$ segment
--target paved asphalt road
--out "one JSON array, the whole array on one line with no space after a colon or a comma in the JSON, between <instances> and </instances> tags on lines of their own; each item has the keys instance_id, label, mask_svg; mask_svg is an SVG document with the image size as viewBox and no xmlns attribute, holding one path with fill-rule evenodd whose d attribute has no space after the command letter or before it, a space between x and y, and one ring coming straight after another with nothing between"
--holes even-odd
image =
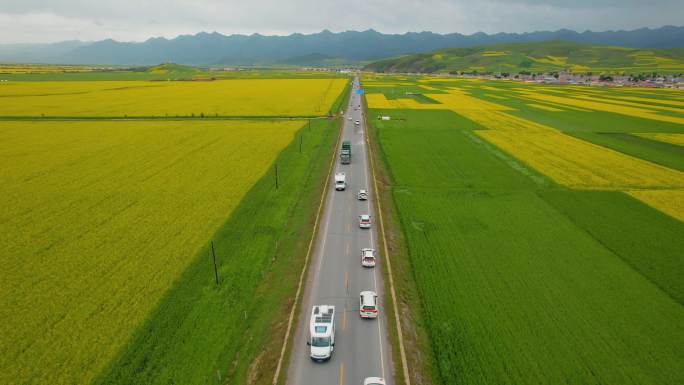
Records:
<instances>
[{"instance_id":1,"label":"paved asphalt road","mask_svg":"<svg viewBox=\"0 0 684 385\"><path fill-rule=\"evenodd\" d=\"M393 370L388 342L387 323L384 312L385 299L381 273L383 256L376 254L377 264L375 268L363 268L360 262L360 250L365 247L377 248L376 217L372 211L372 182L366 150L364 121L362 117L363 110L356 111L353 107L361 105L361 96L353 92L345 116L342 140L350 140L352 144L352 163L347 165L340 164L338 152L333 171L346 173L347 189L343 191L334 191L334 181L329 181L329 192L325 204L315 249L312 256L291 354L286 381L287 385L361 385L366 377L384 377L388 385L393 383L391 374ZM311 310L313 305L334 305L336 309L336 337L333 355L329 361L320 363L310 360L307 342ZM362 319L359 315L359 293L364 290L374 290L379 297L380 310L378 319ZM358 225L358 215L370 212L372 221L372 229L360 229ZM357 201L358 189L368 189L369 201ZM354 91L358 86L358 77L354 81ZM360 126L353 125L356 120L360 120Z\"/></svg>"}]
</instances>

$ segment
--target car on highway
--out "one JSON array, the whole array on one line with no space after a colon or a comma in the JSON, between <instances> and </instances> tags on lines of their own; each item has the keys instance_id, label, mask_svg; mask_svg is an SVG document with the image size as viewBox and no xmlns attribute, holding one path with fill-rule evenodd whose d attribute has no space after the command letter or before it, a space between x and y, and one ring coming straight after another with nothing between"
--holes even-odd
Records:
<instances>
[{"instance_id":1,"label":"car on highway","mask_svg":"<svg viewBox=\"0 0 684 385\"><path fill-rule=\"evenodd\" d=\"M351 115L350 117L349 115L348 120L350 120L351 122L352 118Z\"/></svg>"},{"instance_id":2,"label":"car on highway","mask_svg":"<svg viewBox=\"0 0 684 385\"><path fill-rule=\"evenodd\" d=\"M357 195L358 200L367 200L368 198L368 194L367 190L363 189L360 189Z\"/></svg>"},{"instance_id":3,"label":"car on highway","mask_svg":"<svg viewBox=\"0 0 684 385\"><path fill-rule=\"evenodd\" d=\"M336 173L335 176L335 188L337 191L341 191L345 190L346 186L346 177L345 173Z\"/></svg>"},{"instance_id":4,"label":"car on highway","mask_svg":"<svg viewBox=\"0 0 684 385\"><path fill-rule=\"evenodd\" d=\"M360 294L360 304L359 313L362 318L377 318L378 314L377 303L377 294L373 291L361 291Z\"/></svg>"},{"instance_id":5,"label":"car on highway","mask_svg":"<svg viewBox=\"0 0 684 385\"><path fill-rule=\"evenodd\" d=\"M363 248L361 251L361 263L363 267L373 267L376 265L375 250L371 248Z\"/></svg>"},{"instance_id":6,"label":"car on highway","mask_svg":"<svg viewBox=\"0 0 684 385\"><path fill-rule=\"evenodd\" d=\"M369 229L371 226L371 220L370 215L366 214L363 214L359 216L359 226L360 228Z\"/></svg>"},{"instance_id":7,"label":"car on highway","mask_svg":"<svg viewBox=\"0 0 684 385\"><path fill-rule=\"evenodd\" d=\"M355 123L355 125L360 125L360 121L358 120L356 120Z\"/></svg>"},{"instance_id":8,"label":"car on highway","mask_svg":"<svg viewBox=\"0 0 684 385\"><path fill-rule=\"evenodd\" d=\"M367 377L364 381L363 385L384 385L386 384L383 378L377 377Z\"/></svg>"}]
</instances>

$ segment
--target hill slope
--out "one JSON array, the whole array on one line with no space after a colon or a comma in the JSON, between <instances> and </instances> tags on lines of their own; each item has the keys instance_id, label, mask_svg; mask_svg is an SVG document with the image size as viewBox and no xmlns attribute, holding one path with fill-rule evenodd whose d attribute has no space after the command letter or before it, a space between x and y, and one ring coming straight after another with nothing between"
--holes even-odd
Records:
<instances>
[{"instance_id":1,"label":"hill slope","mask_svg":"<svg viewBox=\"0 0 684 385\"><path fill-rule=\"evenodd\" d=\"M569 30L545 31L526 33L499 33L490 35L482 33L467 35L456 33L442 35L430 32L395 34L385 34L372 30L334 33L326 30L312 34L292 34L287 36L241 35L226 35L202 32L194 35L182 35L173 39L152 38L142 42L120 42L109 39L90 43L76 42L41 44L0 45L0 61L11 62L31 62L73 64L150 65L162 62L172 62L194 65L263 65L278 64L319 65L364 62L388 57L442 49L501 43L543 41L558 39L578 42L636 47L654 47L661 48L684 47L684 27L667 26L655 29L644 28L630 31L578 32Z\"/></svg>"},{"instance_id":2,"label":"hill slope","mask_svg":"<svg viewBox=\"0 0 684 385\"><path fill-rule=\"evenodd\" d=\"M643 49L612 46L602 46L556 40L556 41L486 45L467 48L444 49L435 51L381 60L367 65L364 69L380 72L419 72L426 73L460 71L499 72L517 73L522 71L539 72L559 71L586 72L619 72L634 73L641 72L684 73L684 48L658 49Z\"/></svg>"}]
</instances>

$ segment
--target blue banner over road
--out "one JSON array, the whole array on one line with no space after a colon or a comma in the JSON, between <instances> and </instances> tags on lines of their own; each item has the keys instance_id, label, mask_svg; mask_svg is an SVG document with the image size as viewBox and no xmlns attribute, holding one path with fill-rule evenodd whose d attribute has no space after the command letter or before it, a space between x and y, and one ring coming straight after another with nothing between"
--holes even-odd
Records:
<instances>
[{"instance_id":1,"label":"blue banner over road","mask_svg":"<svg viewBox=\"0 0 684 385\"><path fill-rule=\"evenodd\" d=\"M362 89L357 89L356 92L356 94L364 94L364 90Z\"/></svg>"}]
</instances>

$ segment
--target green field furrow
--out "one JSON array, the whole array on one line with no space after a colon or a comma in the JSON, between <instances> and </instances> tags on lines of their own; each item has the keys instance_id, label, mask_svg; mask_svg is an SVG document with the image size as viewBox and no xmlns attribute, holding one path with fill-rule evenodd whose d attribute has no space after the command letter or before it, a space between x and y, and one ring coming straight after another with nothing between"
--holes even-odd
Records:
<instances>
[{"instance_id":1,"label":"green field furrow","mask_svg":"<svg viewBox=\"0 0 684 385\"><path fill-rule=\"evenodd\" d=\"M394 193L411 249L412 264L428 319L430 335L443 383L466 384L505 384L564 383L574 378L577 383L592 384L614 383L629 384L676 384L682 365L675 354L683 342L681 325L684 320L684 309L653 284L531 192L511 193L412 191Z\"/></svg>"},{"instance_id":2,"label":"green field furrow","mask_svg":"<svg viewBox=\"0 0 684 385\"><path fill-rule=\"evenodd\" d=\"M437 371L434 382L448 384L679 384L684 367L679 357L684 341L682 295L681 222L621 192L590 192L568 189L562 177L557 184L530 168L530 156L547 156L551 162L567 156L570 165L583 165L584 169L562 171L568 176L579 171L627 181L637 176L637 170L620 169L621 177L599 168L606 163L642 165L639 161L580 143L568 148L559 129L579 137L605 125L605 132L626 132L637 127L646 127L649 120L607 112L587 112L565 109L560 112L533 109L503 86L499 87L507 99L491 98L486 100L512 109L502 111L456 92L453 104L444 104L444 110L429 110L414 103L411 111L390 103L370 111L370 121L390 184L390 194L403 235L410 272L396 271L401 278L414 281L420 296L410 297L407 307L415 309L416 325L429 335L421 358ZM550 143L544 155L521 145L514 154L497 148L485 133L518 140L517 136L544 141L560 140L554 149ZM681 156L655 147L635 147L631 153L622 147L616 150L676 166ZM682 127L671 123L650 121L650 132L678 132ZM458 89L481 97L483 87L475 82L463 82ZM585 147L588 154L564 154ZM376 120L379 115L392 116L390 121ZM543 172L556 166L545 164Z\"/></svg>"},{"instance_id":3,"label":"green field furrow","mask_svg":"<svg viewBox=\"0 0 684 385\"><path fill-rule=\"evenodd\" d=\"M684 305L684 283L681 278L684 273L684 261L681 257L681 252L684 248L684 238L680 236L684 231L684 223L661 213L625 194L612 192L545 191L540 194L542 198L587 232L601 244L624 260L678 302Z\"/></svg>"},{"instance_id":4,"label":"green field furrow","mask_svg":"<svg viewBox=\"0 0 684 385\"><path fill-rule=\"evenodd\" d=\"M514 161L468 132L478 128L477 124L450 111L416 111L396 110L391 112L396 121L384 122L378 121L373 124L380 128L378 132L383 153L386 159L406 158L411 160L404 163L388 162L389 171L396 185L418 186L426 188L491 188L495 189L508 188L516 189L534 186L533 179L520 178L518 172L512 167L502 167L508 162ZM415 127L428 121L431 126L423 128L431 134L427 136L423 130L416 130ZM435 156L435 154L449 154L449 156ZM478 163L477 168L471 166ZM481 171L488 170L486 174Z\"/></svg>"}]
</instances>

